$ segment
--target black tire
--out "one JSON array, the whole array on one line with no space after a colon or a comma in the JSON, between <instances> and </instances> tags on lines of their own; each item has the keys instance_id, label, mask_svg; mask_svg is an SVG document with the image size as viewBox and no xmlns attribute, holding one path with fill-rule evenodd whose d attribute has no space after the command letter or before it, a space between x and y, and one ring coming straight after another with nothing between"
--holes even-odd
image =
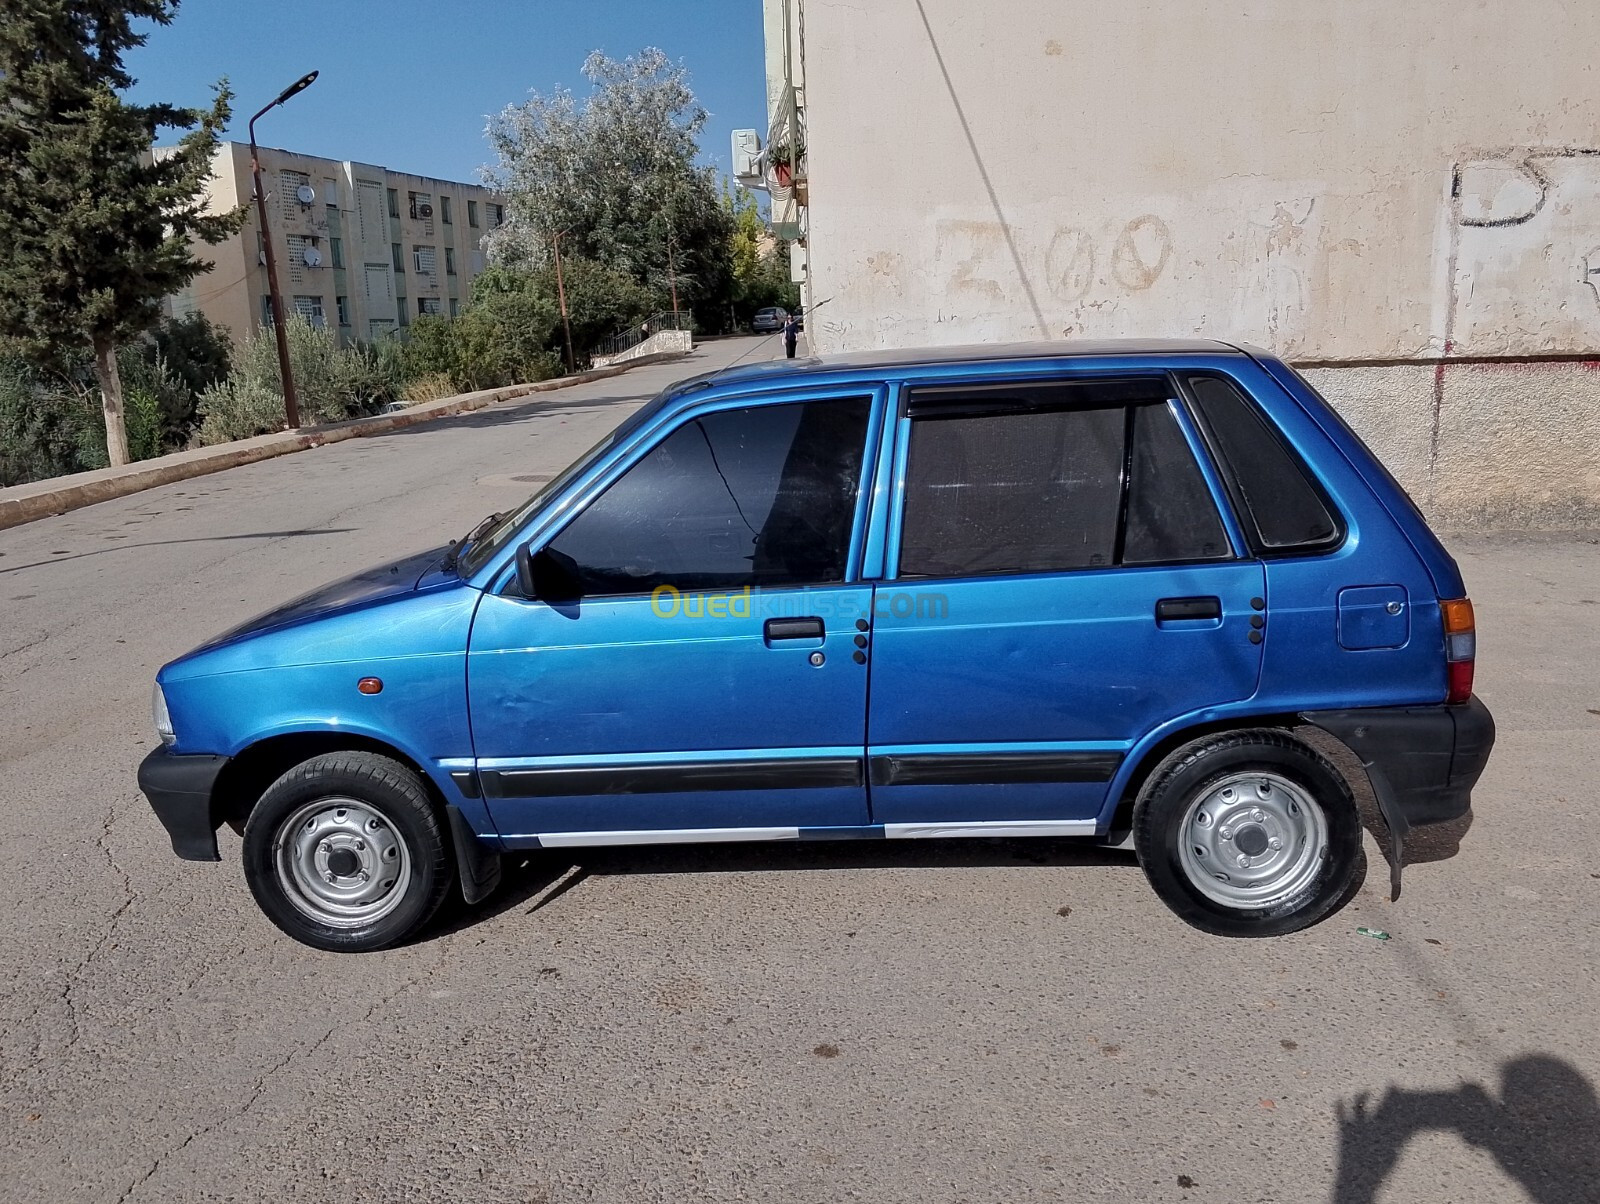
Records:
<instances>
[{"instance_id":1,"label":"black tire","mask_svg":"<svg viewBox=\"0 0 1600 1204\"><path fill-rule=\"evenodd\" d=\"M1210 737L1180 748L1160 765L1145 785L1134 808L1133 837L1140 863L1159 898L1185 922L1209 934L1232 937L1271 937L1297 931L1317 923L1350 897L1362 879L1365 864L1360 818L1347 781L1322 755L1279 730L1250 730ZM1192 806L1231 779L1260 772L1286 779L1316 807L1326 825L1323 856L1307 859L1304 882L1296 881L1294 892L1263 907L1232 906L1209 896L1196 886L1184 862L1199 868L1205 864L1200 857L1190 860L1182 854L1185 821Z\"/></svg>"},{"instance_id":2,"label":"black tire","mask_svg":"<svg viewBox=\"0 0 1600 1204\"><path fill-rule=\"evenodd\" d=\"M250 814L244 830L243 857L246 880L261 910L282 932L311 947L336 952L366 952L391 946L408 938L431 919L455 881L456 869L445 827L424 785L412 770L390 758L361 750L319 755L289 770L267 789ZM297 819L291 832L284 830L292 818L309 814L304 831L321 824L317 838L302 837L299 848L343 842L370 852L344 852L347 861L337 865L324 855L330 875L336 868L342 876L326 880L341 887L375 879L379 890L385 873L394 872L393 887L369 904L361 900L345 915L296 884L294 838L302 833ZM380 857L391 858L398 870L390 871ZM365 817L365 824L351 825L350 816ZM356 805L339 808L338 800L351 800ZM344 877L351 862L359 867Z\"/></svg>"}]
</instances>

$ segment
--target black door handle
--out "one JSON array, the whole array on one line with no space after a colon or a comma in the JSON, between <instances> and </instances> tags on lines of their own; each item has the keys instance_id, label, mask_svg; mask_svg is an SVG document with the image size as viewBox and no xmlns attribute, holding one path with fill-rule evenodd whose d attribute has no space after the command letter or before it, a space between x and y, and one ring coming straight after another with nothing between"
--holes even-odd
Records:
<instances>
[{"instance_id":1,"label":"black door handle","mask_svg":"<svg viewBox=\"0 0 1600 1204\"><path fill-rule=\"evenodd\" d=\"M825 635L825 626L823 620L818 617L767 618L764 625L764 636L769 641L800 639L823 639Z\"/></svg>"},{"instance_id":2,"label":"black door handle","mask_svg":"<svg viewBox=\"0 0 1600 1204\"><path fill-rule=\"evenodd\" d=\"M1157 601L1155 615L1157 621L1198 620L1219 620L1222 616L1221 600L1215 596L1199 597L1168 598Z\"/></svg>"}]
</instances>

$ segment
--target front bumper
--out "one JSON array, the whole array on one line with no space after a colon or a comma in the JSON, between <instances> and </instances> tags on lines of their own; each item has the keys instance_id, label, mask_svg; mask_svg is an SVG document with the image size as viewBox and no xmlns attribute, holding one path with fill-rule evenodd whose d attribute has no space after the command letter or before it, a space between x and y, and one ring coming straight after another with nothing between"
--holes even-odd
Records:
<instances>
[{"instance_id":1,"label":"front bumper","mask_svg":"<svg viewBox=\"0 0 1600 1204\"><path fill-rule=\"evenodd\" d=\"M202 861L220 861L215 832L220 822L214 818L212 800L214 783L230 758L216 755L176 755L163 746L154 750L145 757L138 770L138 783L170 838L174 852L181 858Z\"/></svg>"}]
</instances>

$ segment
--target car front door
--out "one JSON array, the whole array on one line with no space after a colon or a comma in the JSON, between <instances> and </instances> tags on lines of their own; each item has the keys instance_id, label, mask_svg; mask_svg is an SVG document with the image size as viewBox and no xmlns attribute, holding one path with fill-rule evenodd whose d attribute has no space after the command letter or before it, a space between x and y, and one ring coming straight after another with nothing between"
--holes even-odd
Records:
<instances>
[{"instance_id":1,"label":"car front door","mask_svg":"<svg viewBox=\"0 0 1600 1204\"><path fill-rule=\"evenodd\" d=\"M867 819L863 756L867 669L856 647L857 622L870 613L872 587L855 580L869 437L881 412L881 395L851 394L772 399L689 412L611 480L548 540L537 562L557 568L572 588L529 599L511 581L485 595L474 622L469 655L469 691L478 783L500 833L513 846L794 838L800 828L858 827Z\"/></svg>"},{"instance_id":2,"label":"car front door","mask_svg":"<svg viewBox=\"0 0 1600 1204\"><path fill-rule=\"evenodd\" d=\"M890 526L889 571L874 606L868 744L872 816L891 835L1094 833L1110 779L1134 742L1165 720L1253 694L1260 669L1264 574L1217 503L1215 475L1200 453L1198 435L1165 375L906 389L897 428L900 499Z\"/></svg>"}]
</instances>

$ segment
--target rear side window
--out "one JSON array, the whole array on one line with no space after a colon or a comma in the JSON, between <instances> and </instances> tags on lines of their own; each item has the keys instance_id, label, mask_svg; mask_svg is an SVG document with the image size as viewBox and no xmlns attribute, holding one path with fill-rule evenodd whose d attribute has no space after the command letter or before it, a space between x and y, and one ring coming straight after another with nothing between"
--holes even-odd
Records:
<instances>
[{"instance_id":1,"label":"rear side window","mask_svg":"<svg viewBox=\"0 0 1600 1204\"><path fill-rule=\"evenodd\" d=\"M661 585L690 590L830 583L844 580L861 473L870 398L751 407L715 413L686 422L650 451L569 524L550 544L550 549L571 559L588 597L648 592Z\"/></svg>"},{"instance_id":2,"label":"rear side window","mask_svg":"<svg viewBox=\"0 0 1600 1204\"><path fill-rule=\"evenodd\" d=\"M1307 551L1325 548L1339 541L1341 527L1302 464L1233 383L1221 377L1190 377L1188 384L1242 509L1241 519L1260 548L1276 552Z\"/></svg>"},{"instance_id":3,"label":"rear side window","mask_svg":"<svg viewBox=\"0 0 1600 1204\"><path fill-rule=\"evenodd\" d=\"M1081 408L1042 406L1036 392L1025 404L919 406L914 400L900 551L901 577L941 577L1052 572L1133 564L1225 558L1232 555L1213 501L1167 402Z\"/></svg>"}]
</instances>

